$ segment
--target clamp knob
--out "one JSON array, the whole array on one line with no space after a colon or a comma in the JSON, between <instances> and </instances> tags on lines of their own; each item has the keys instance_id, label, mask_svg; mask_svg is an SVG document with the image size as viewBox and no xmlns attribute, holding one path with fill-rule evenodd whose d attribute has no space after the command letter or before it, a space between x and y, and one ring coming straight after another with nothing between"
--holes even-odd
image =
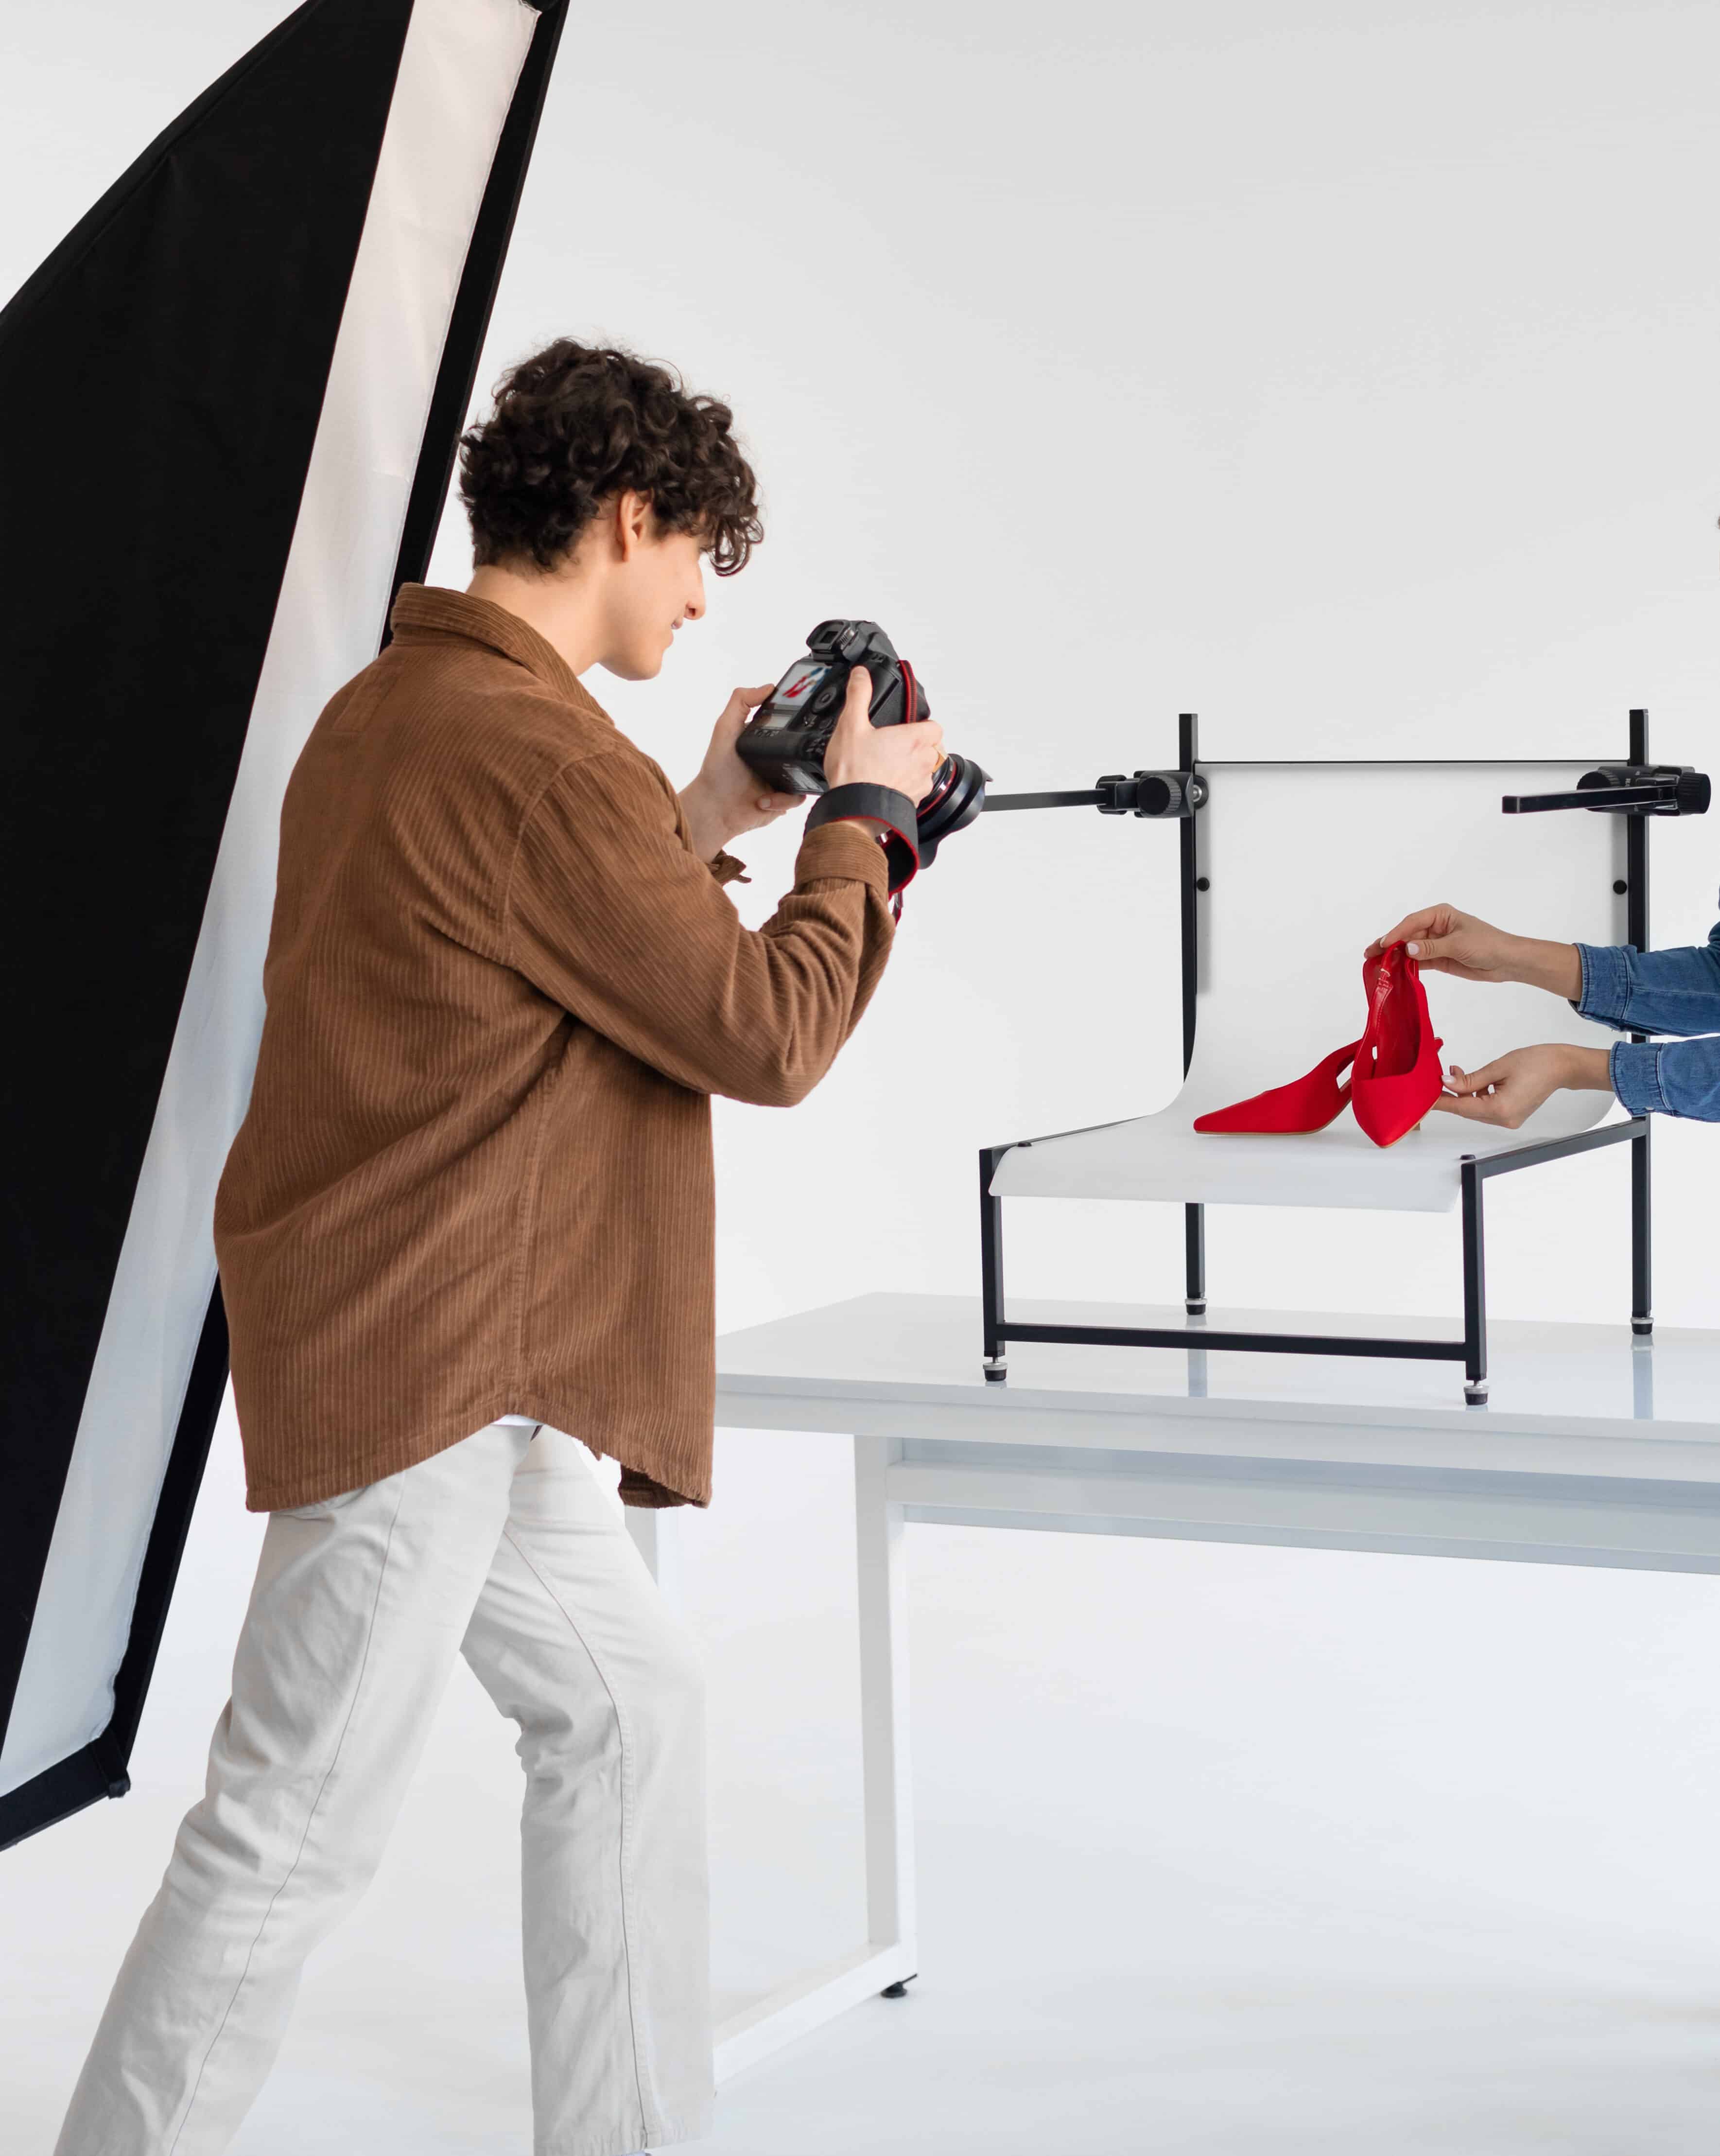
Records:
<instances>
[{"instance_id":1,"label":"clamp knob","mask_svg":"<svg viewBox=\"0 0 1720 2156\"><path fill-rule=\"evenodd\" d=\"M1191 773L1138 771L1129 778L1121 774L1105 774L1096 782L1097 803L1102 814L1132 814L1139 818L1157 819L1188 817L1203 804L1208 793L1204 780Z\"/></svg>"}]
</instances>

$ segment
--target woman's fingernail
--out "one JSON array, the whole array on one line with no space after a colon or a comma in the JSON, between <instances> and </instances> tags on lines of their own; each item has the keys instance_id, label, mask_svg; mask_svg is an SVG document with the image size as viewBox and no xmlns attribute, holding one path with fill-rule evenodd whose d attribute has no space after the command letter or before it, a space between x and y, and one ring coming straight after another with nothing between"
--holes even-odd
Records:
<instances>
[{"instance_id":1,"label":"woman's fingernail","mask_svg":"<svg viewBox=\"0 0 1720 2156\"><path fill-rule=\"evenodd\" d=\"M1420 947L1418 943L1412 942L1406 944L1405 947L1408 954L1411 956L1420 956Z\"/></svg>"}]
</instances>

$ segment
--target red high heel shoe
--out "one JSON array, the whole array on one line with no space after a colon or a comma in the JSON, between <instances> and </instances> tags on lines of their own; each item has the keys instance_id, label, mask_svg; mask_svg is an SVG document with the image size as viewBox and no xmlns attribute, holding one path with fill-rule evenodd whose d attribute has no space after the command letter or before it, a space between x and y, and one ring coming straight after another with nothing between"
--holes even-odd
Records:
<instances>
[{"instance_id":1,"label":"red high heel shoe","mask_svg":"<svg viewBox=\"0 0 1720 2156\"><path fill-rule=\"evenodd\" d=\"M1350 1099L1351 1084L1338 1082L1339 1073L1354 1062L1363 1044L1360 1040L1334 1052L1300 1079L1195 1118L1192 1127L1197 1132L1287 1133L1312 1132L1324 1128L1337 1118Z\"/></svg>"},{"instance_id":2,"label":"red high heel shoe","mask_svg":"<svg viewBox=\"0 0 1720 2156\"><path fill-rule=\"evenodd\" d=\"M1326 1128L1349 1104L1354 1106L1358 1123L1376 1145L1390 1146L1418 1125L1443 1088L1437 1055L1444 1043L1434 1036L1419 968L1399 943L1364 963L1364 983L1369 1003L1368 1023L1360 1040L1331 1054L1301 1079L1195 1118L1193 1127L1197 1132L1308 1133ZM1349 1082L1339 1084L1339 1073L1353 1065Z\"/></svg>"},{"instance_id":3,"label":"red high heel shoe","mask_svg":"<svg viewBox=\"0 0 1720 2156\"><path fill-rule=\"evenodd\" d=\"M1390 1147L1420 1123L1443 1090L1438 1054L1444 1044L1432 1034L1431 1016L1418 966L1401 944L1393 944L1376 957L1364 960L1364 979L1369 1005L1368 1023L1357 1053L1350 1092L1357 1122L1377 1146Z\"/></svg>"}]
</instances>

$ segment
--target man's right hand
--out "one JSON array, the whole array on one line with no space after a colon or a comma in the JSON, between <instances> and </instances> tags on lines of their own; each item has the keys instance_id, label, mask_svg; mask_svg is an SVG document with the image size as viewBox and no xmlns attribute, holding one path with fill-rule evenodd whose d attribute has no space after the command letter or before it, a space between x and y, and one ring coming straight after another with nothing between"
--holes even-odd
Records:
<instances>
[{"instance_id":1,"label":"man's right hand","mask_svg":"<svg viewBox=\"0 0 1720 2156\"><path fill-rule=\"evenodd\" d=\"M875 727L868 716L874 685L868 668L856 665L850 674L842 711L825 751L824 770L830 786L866 783L899 791L917 804L928 793L944 757L942 728L931 720Z\"/></svg>"},{"instance_id":2,"label":"man's right hand","mask_svg":"<svg viewBox=\"0 0 1720 2156\"><path fill-rule=\"evenodd\" d=\"M1402 942L1423 969L1482 983L1521 982L1576 1001L1582 994L1581 961L1574 945L1518 937L1443 903L1415 911L1368 947L1367 956L1376 956L1390 944Z\"/></svg>"}]
</instances>

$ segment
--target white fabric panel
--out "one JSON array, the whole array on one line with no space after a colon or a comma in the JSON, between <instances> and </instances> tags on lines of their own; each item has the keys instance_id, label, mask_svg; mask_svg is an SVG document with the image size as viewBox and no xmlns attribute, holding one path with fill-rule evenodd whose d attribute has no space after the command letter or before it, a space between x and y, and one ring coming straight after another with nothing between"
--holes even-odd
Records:
<instances>
[{"instance_id":1,"label":"white fabric panel","mask_svg":"<svg viewBox=\"0 0 1720 2156\"><path fill-rule=\"evenodd\" d=\"M216 1269L211 1231L214 1188L247 1104L263 1018L261 975L274 896L279 809L287 777L320 711L339 686L376 655L432 394L473 226L538 17L522 0L417 0L408 30L273 629L194 960L84 1406L0 1763L1 1793L79 1749L107 1725L135 1601L137 1581Z\"/></svg>"},{"instance_id":2,"label":"white fabric panel","mask_svg":"<svg viewBox=\"0 0 1720 2156\"><path fill-rule=\"evenodd\" d=\"M1436 1211L1452 1209L1459 1195L1457 1159L1589 1128L1617 1106L1606 1093L1559 1093L1518 1132L1498 1131L1438 1113L1390 1149L1374 1147L1347 1109L1325 1132L1279 1136L1195 1133L1194 1117L1300 1076L1332 1050L1359 1038L1366 1016L1360 965L1365 945L1421 906L1445 901L1522 934L1606 945L1625 941L1626 900L1611 888L1625 874L1625 819L1583 810L1505 817L1502 794L1569 791L1590 764L1291 764L1206 765L1212 796L1203 811L1200 978L1195 1060L1176 1101L1159 1113L1011 1149L991 1185L996 1194ZM1476 1068L1510 1048L1550 1040L1602 1045L1615 1036L1578 1017L1563 999L1520 986L1481 986L1431 973L1424 977L1444 1062Z\"/></svg>"}]
</instances>

